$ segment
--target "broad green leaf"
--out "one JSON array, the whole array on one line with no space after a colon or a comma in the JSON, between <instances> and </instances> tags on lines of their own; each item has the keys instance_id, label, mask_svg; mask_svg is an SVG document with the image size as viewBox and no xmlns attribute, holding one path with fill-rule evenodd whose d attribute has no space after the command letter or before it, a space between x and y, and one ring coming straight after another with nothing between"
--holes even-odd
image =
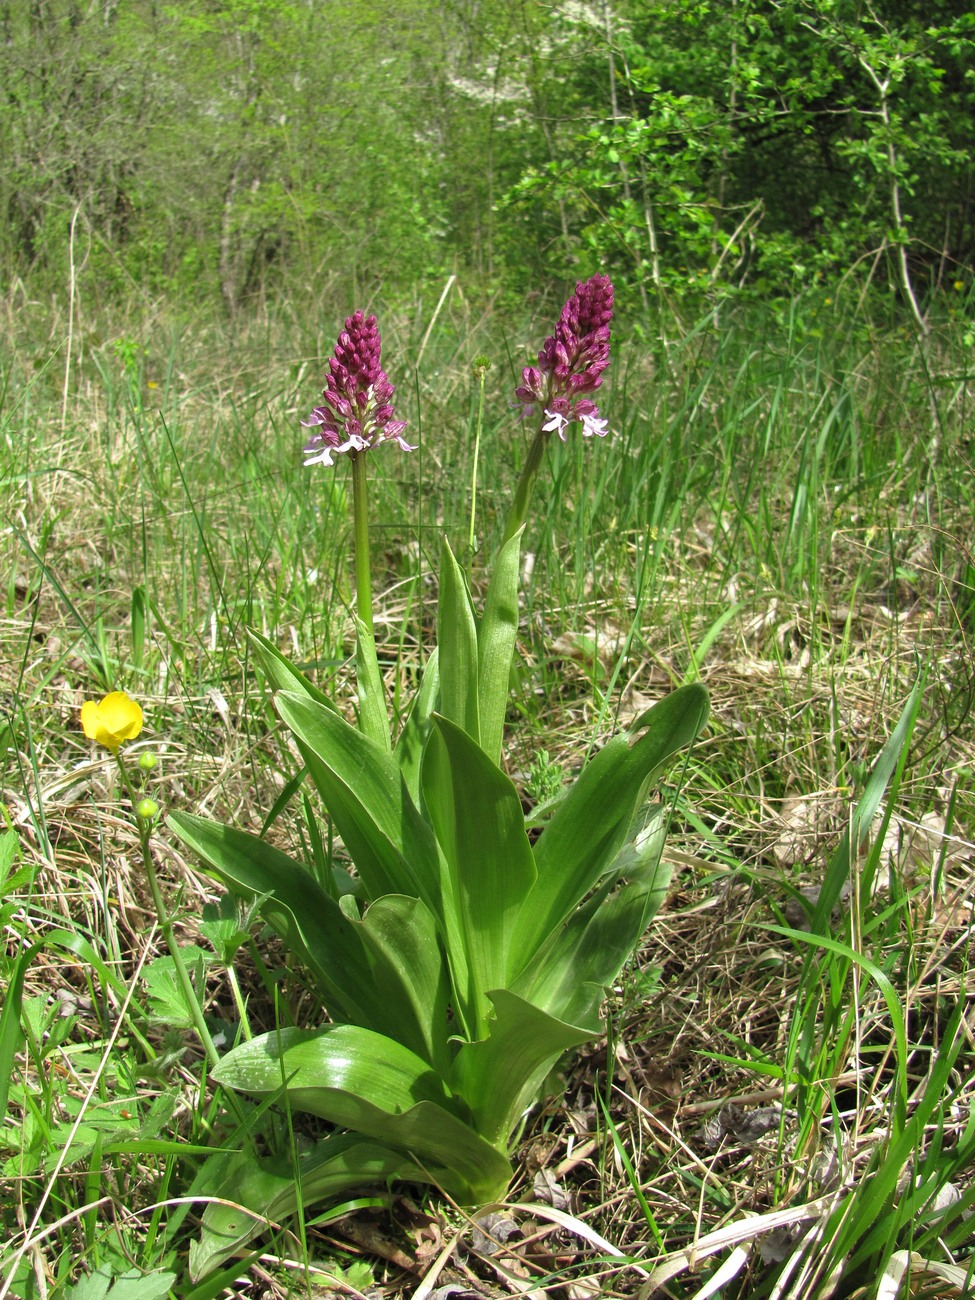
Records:
<instances>
[{"instance_id":1,"label":"broad green leaf","mask_svg":"<svg viewBox=\"0 0 975 1300\"><path fill-rule=\"evenodd\" d=\"M449 960L451 975L460 1003L454 1007L465 1031L471 1026L466 1012L472 1001L471 980L452 879L444 866L434 834L412 801L396 761L341 718L302 698L285 691L275 699L279 712L300 743L306 763L372 900L390 894L421 897L437 922Z\"/></svg>"},{"instance_id":2,"label":"broad green leaf","mask_svg":"<svg viewBox=\"0 0 975 1300\"><path fill-rule=\"evenodd\" d=\"M390 1022L384 1031L428 1060L442 1075L449 1069L448 1025L449 981L434 918L422 900L389 894L370 905L360 926L364 945L372 966L374 982L380 991L387 990L390 1003L395 1005L399 1026Z\"/></svg>"},{"instance_id":3,"label":"broad green leaf","mask_svg":"<svg viewBox=\"0 0 975 1300\"><path fill-rule=\"evenodd\" d=\"M263 916L312 974L332 1014L375 1029L395 1023L403 1008L397 1007L391 990L377 989L357 924L349 918L304 867L279 850L249 833L182 812L172 814L167 823L208 865L218 880L249 897L257 896Z\"/></svg>"},{"instance_id":4,"label":"broad green leaf","mask_svg":"<svg viewBox=\"0 0 975 1300\"><path fill-rule=\"evenodd\" d=\"M297 1179L301 1190L300 1204L305 1208L375 1183L385 1183L390 1177L418 1183L430 1182L428 1175L403 1154L347 1133L333 1133L318 1142L311 1151L298 1157L297 1167L287 1158L258 1162L247 1152L226 1153L211 1160L194 1183L193 1194L221 1198L210 1202L203 1213L200 1239L189 1246L190 1276L195 1280L217 1268L272 1223L280 1223L296 1211L299 1204Z\"/></svg>"},{"instance_id":5,"label":"broad green leaf","mask_svg":"<svg viewBox=\"0 0 975 1300\"><path fill-rule=\"evenodd\" d=\"M290 1103L297 1108L320 1114L336 1123L354 1127L355 1107L362 1100L382 1111L397 1114L423 1100L449 1107L452 1102L444 1082L421 1057L385 1036L359 1026L343 1024L308 1030L287 1027L261 1035L238 1045L213 1068L212 1077L223 1084L261 1096L276 1093L286 1084ZM336 1094L327 1111L316 1108L320 1097Z\"/></svg>"},{"instance_id":6,"label":"broad green leaf","mask_svg":"<svg viewBox=\"0 0 975 1300\"><path fill-rule=\"evenodd\" d=\"M432 736L424 757L422 782L425 804L450 873L473 985L472 990L479 1027L469 1036L481 1038L487 1009L483 994L508 983L512 937L519 913L535 881L535 868L519 796L511 781L468 734L446 718L435 714L436 736Z\"/></svg>"},{"instance_id":7,"label":"broad green leaf","mask_svg":"<svg viewBox=\"0 0 975 1300\"><path fill-rule=\"evenodd\" d=\"M387 699L378 663L374 634L357 616L355 620L356 638L356 671L359 729L385 752L391 751L391 741Z\"/></svg>"},{"instance_id":8,"label":"broad green leaf","mask_svg":"<svg viewBox=\"0 0 975 1300\"><path fill-rule=\"evenodd\" d=\"M282 691L274 699L280 716L298 740L313 779L363 881L369 899L388 894L416 895L422 898L437 918L441 917L439 860L433 836L410 798L395 759L336 714L305 697Z\"/></svg>"},{"instance_id":9,"label":"broad green leaf","mask_svg":"<svg viewBox=\"0 0 975 1300\"><path fill-rule=\"evenodd\" d=\"M415 804L420 805L420 772L423 749L432 724L431 716L436 706L440 688L438 652L435 648L425 664L419 689L414 697L406 722L394 748L394 753L409 794Z\"/></svg>"},{"instance_id":10,"label":"broad green leaf","mask_svg":"<svg viewBox=\"0 0 975 1300\"><path fill-rule=\"evenodd\" d=\"M426 1062L393 1040L357 1026L335 1024L316 1031L289 1029L260 1036L233 1049L213 1071L213 1076L219 1083L263 1097L287 1090L289 1105L387 1144L413 1157L444 1190L470 1204L501 1195L512 1173L505 1155L480 1137L457 1113L462 1107Z\"/></svg>"},{"instance_id":11,"label":"broad green leaf","mask_svg":"<svg viewBox=\"0 0 975 1300\"><path fill-rule=\"evenodd\" d=\"M335 706L325 693L308 680L267 638L252 629L247 629L247 637L254 651L272 691L289 691L305 695L335 712Z\"/></svg>"},{"instance_id":12,"label":"broad green leaf","mask_svg":"<svg viewBox=\"0 0 975 1300\"><path fill-rule=\"evenodd\" d=\"M533 848L538 882L520 916L512 944L525 965L543 942L596 886L627 838L633 817L649 782L676 751L692 742L705 725L709 709L707 692L699 684L692 684L673 691L640 718L633 728L644 732L631 746L623 735L612 739L587 765L558 807Z\"/></svg>"},{"instance_id":13,"label":"broad green leaf","mask_svg":"<svg viewBox=\"0 0 975 1300\"><path fill-rule=\"evenodd\" d=\"M19 854L19 838L16 832L8 830L0 834L0 887L5 887L9 885L8 877Z\"/></svg>"},{"instance_id":14,"label":"broad green leaf","mask_svg":"<svg viewBox=\"0 0 975 1300\"><path fill-rule=\"evenodd\" d=\"M466 578L444 537L441 550L440 587L438 614L438 642L441 685L439 710L444 716L467 732L477 742L480 738L478 707L478 646L475 619Z\"/></svg>"},{"instance_id":15,"label":"broad green leaf","mask_svg":"<svg viewBox=\"0 0 975 1300\"><path fill-rule=\"evenodd\" d=\"M561 1022L508 990L496 989L487 994L496 1012L489 1024L489 1036L478 1042L463 1044L455 1059L451 1079L454 1089L470 1106L478 1132L493 1145L505 1145L522 1112L536 1100L539 1089L552 1068L565 1051L593 1037L599 1028L582 1028Z\"/></svg>"},{"instance_id":16,"label":"broad green leaf","mask_svg":"<svg viewBox=\"0 0 975 1300\"><path fill-rule=\"evenodd\" d=\"M510 688L511 668L516 639L519 613L518 598L521 528L517 533L503 546L497 558L486 596L483 616L477 634L478 674L478 703L481 746L494 763L501 763L503 732Z\"/></svg>"},{"instance_id":17,"label":"broad green leaf","mask_svg":"<svg viewBox=\"0 0 975 1300\"><path fill-rule=\"evenodd\" d=\"M598 1013L608 987L614 982L665 897L671 871L661 861L666 822L659 810L641 832L617 854L601 887L550 938L518 980L513 990L551 1015L575 1025L598 1027Z\"/></svg>"},{"instance_id":18,"label":"broad green leaf","mask_svg":"<svg viewBox=\"0 0 975 1300\"><path fill-rule=\"evenodd\" d=\"M115 1273L110 1264L103 1264L93 1272L83 1277L65 1292L64 1300L162 1300L169 1292L176 1280L176 1274L171 1272L155 1271L145 1273L137 1268L128 1269L121 1273Z\"/></svg>"}]
</instances>

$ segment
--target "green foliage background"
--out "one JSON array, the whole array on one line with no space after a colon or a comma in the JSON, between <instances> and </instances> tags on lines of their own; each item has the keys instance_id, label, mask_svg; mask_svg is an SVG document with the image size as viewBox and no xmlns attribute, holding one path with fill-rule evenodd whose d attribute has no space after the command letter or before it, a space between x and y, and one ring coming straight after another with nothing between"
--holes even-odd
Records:
<instances>
[{"instance_id":1,"label":"green foliage background","mask_svg":"<svg viewBox=\"0 0 975 1300\"><path fill-rule=\"evenodd\" d=\"M790 290L816 274L857 270L872 281L919 294L966 276L975 254L975 12L956 0L622 0L545 4L530 0L378 3L365 0L8 0L0 6L0 277L36 291L62 285L72 275L100 300L162 293L220 298L228 312L307 282L334 284L342 299L437 283L452 271L490 290L529 295L544 275L563 281L600 263L645 303L650 291Z\"/></svg>"}]
</instances>

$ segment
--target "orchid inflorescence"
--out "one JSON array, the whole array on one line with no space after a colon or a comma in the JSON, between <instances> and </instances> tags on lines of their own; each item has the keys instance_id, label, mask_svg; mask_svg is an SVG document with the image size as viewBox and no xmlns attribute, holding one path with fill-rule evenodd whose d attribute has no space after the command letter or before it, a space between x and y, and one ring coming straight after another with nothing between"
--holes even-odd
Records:
<instances>
[{"instance_id":1,"label":"orchid inflorescence","mask_svg":"<svg viewBox=\"0 0 975 1300\"><path fill-rule=\"evenodd\" d=\"M406 423L395 419L392 404L394 389L381 365L381 340L375 315L365 316L358 310L346 320L344 329L339 335L326 379L322 406L316 407L302 425L318 428L305 447L305 466L321 463L331 467L333 455L366 451L384 441L394 441L405 451L415 450L401 437Z\"/></svg>"},{"instance_id":2,"label":"orchid inflorescence","mask_svg":"<svg viewBox=\"0 0 975 1300\"><path fill-rule=\"evenodd\" d=\"M613 312L613 285L606 275L597 275L577 284L575 293L565 304L553 336L548 337L538 355L538 365L525 367L521 384L516 390L516 396L523 406L523 415L529 419L540 405L544 415L543 432L557 432L564 442L566 428L573 421L581 422L583 436L605 436L608 422L600 418L597 404L584 395L597 391L601 384L603 372L609 364L610 325Z\"/></svg>"}]
</instances>

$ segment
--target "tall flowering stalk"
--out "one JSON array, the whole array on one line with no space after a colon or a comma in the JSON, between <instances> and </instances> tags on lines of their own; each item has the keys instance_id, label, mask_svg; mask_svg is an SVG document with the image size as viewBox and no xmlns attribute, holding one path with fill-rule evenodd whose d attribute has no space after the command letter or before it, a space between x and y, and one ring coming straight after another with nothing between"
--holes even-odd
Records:
<instances>
[{"instance_id":1,"label":"tall flowering stalk","mask_svg":"<svg viewBox=\"0 0 975 1300\"><path fill-rule=\"evenodd\" d=\"M356 590L358 679L360 706L364 730L390 748L390 738L375 647L369 544L366 453L385 442L394 442L406 452L416 449L403 438L406 422L395 419L392 402L394 389L381 365L381 340L376 317L358 311L345 320L345 328L339 334L333 357L329 359L322 405L316 407L302 424L316 430L305 447L305 465L334 465L334 456L347 455L352 465Z\"/></svg>"},{"instance_id":2,"label":"tall flowering stalk","mask_svg":"<svg viewBox=\"0 0 975 1300\"><path fill-rule=\"evenodd\" d=\"M524 466L507 522L503 541L510 540L525 521L546 443L554 432L565 442L567 427L574 422L581 423L583 437L605 436L608 422L601 418L596 403L588 396L601 386L603 372L609 364L610 328L613 312L613 286L608 276L598 274L576 285L576 291L564 306L553 335L548 337L538 355L538 365L525 367L521 384L514 391L526 420L541 410L538 427Z\"/></svg>"}]
</instances>

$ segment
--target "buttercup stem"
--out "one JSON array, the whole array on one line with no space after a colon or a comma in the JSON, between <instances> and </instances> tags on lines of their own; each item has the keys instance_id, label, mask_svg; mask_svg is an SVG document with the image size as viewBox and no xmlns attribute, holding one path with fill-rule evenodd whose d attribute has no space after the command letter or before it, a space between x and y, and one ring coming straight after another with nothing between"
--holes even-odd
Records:
<instances>
[{"instance_id":1,"label":"buttercup stem","mask_svg":"<svg viewBox=\"0 0 975 1300\"><path fill-rule=\"evenodd\" d=\"M198 997L193 987L167 911L163 900L151 854L150 840L151 836L150 822L136 814L136 821L142 857L160 928L170 953L187 1006L211 1067L215 1067L220 1059L205 1021ZM115 756L134 811L139 801L120 753L116 749Z\"/></svg>"},{"instance_id":2,"label":"buttercup stem","mask_svg":"<svg viewBox=\"0 0 975 1300\"><path fill-rule=\"evenodd\" d=\"M353 487L353 505L357 614L372 641L374 641L374 629L372 605L367 498L366 455L360 452L351 452Z\"/></svg>"},{"instance_id":3,"label":"buttercup stem","mask_svg":"<svg viewBox=\"0 0 975 1300\"><path fill-rule=\"evenodd\" d=\"M249 1041L253 1036L247 1015L246 1006L232 960L225 967L238 1015L242 1038Z\"/></svg>"}]
</instances>

